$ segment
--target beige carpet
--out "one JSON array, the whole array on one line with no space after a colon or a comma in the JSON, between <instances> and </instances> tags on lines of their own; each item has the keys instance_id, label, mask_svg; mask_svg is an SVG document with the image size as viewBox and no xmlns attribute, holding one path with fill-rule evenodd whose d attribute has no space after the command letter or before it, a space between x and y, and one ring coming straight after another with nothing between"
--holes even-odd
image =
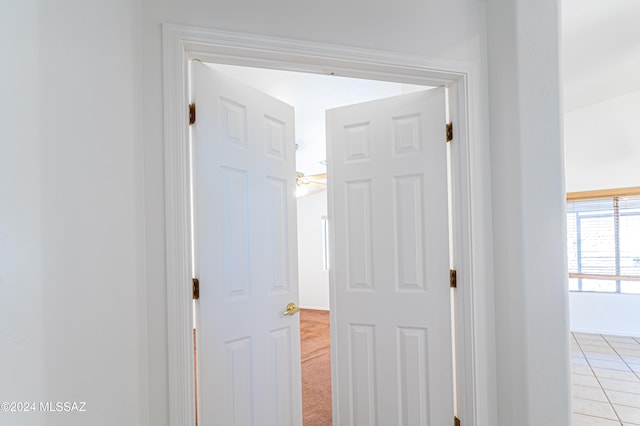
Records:
<instances>
[{"instance_id":1,"label":"beige carpet","mask_svg":"<svg viewBox=\"0 0 640 426\"><path fill-rule=\"evenodd\" d=\"M300 313L301 340L302 382L303 417L303 426L330 426L332 422L331 377L330 352L329 311L303 309Z\"/></svg>"}]
</instances>

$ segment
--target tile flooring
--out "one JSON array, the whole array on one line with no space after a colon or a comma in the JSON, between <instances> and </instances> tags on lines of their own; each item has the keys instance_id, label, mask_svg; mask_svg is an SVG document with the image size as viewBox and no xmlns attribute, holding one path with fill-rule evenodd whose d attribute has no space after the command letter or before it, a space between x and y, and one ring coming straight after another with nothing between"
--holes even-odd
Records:
<instances>
[{"instance_id":1,"label":"tile flooring","mask_svg":"<svg viewBox=\"0 0 640 426\"><path fill-rule=\"evenodd\" d=\"M606 426L629 426L640 425L640 337L627 337L579 333L572 333L573 426L589 426L593 425Z\"/></svg>"}]
</instances>

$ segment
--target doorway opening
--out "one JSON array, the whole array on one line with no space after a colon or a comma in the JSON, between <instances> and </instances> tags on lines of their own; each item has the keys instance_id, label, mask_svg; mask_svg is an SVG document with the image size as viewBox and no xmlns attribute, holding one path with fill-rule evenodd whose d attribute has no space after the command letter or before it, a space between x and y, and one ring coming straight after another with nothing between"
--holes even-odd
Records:
<instances>
[{"instance_id":1,"label":"doorway opening","mask_svg":"<svg viewBox=\"0 0 640 426\"><path fill-rule=\"evenodd\" d=\"M186 106L189 102L188 73L189 60L196 59L206 61L331 75L335 74L377 80L449 87L451 120L455 123L453 140L451 185L453 189L454 265L457 271L458 285L455 297L457 365L456 386L459 391L456 402L458 417L471 426L483 422L491 403L491 384L483 369L489 360L482 346L476 343L493 337L487 331L491 322L482 298L490 286L489 276L478 265L491 264L488 241L477 225L485 220L480 209L472 209L472 203L483 190L484 165L481 146L484 142L481 123L476 122L481 79L476 79L477 71L470 63L327 44L170 24L163 24L165 149L166 255L170 425L195 424L193 373L193 314L191 282L192 271L189 244L191 229L188 206L189 194L189 132L185 124ZM469 139L477 140L479 148L470 149Z\"/></svg>"},{"instance_id":2,"label":"doorway opening","mask_svg":"<svg viewBox=\"0 0 640 426\"><path fill-rule=\"evenodd\" d=\"M328 216L326 183L327 181L325 131L325 111L332 108L433 89L429 86L313 74L213 63L206 63L213 69L294 107L295 111L296 146L297 196L299 305L300 311L303 426L330 425L332 416L330 330L329 319L330 306ZM447 175L447 190L449 194L449 257L453 259L453 226L451 214L451 177ZM198 302L194 302L194 337L199 319ZM452 293L451 331L455 332L454 302ZM442 107L446 112L445 122L449 122L447 97L446 102ZM194 238L192 234L192 258L196 260ZM450 154L447 148L447 163L450 163ZM194 262L193 273L197 277L197 269ZM455 375L456 358L452 360ZM196 382L196 405L198 379ZM447 174L452 171L447 166ZM451 349L455 357L455 348ZM197 365L197 356L193 359ZM455 335L450 341L455 342Z\"/></svg>"}]
</instances>

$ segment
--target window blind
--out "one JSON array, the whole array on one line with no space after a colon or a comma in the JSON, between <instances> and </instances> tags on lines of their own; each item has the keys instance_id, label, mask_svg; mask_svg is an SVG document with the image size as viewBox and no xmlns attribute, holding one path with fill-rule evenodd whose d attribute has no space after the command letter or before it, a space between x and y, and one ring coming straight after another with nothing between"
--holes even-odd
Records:
<instances>
[{"instance_id":1,"label":"window blind","mask_svg":"<svg viewBox=\"0 0 640 426\"><path fill-rule=\"evenodd\" d=\"M615 197L567 201L568 264L571 290L622 292L640 293L640 196L613 196Z\"/></svg>"}]
</instances>

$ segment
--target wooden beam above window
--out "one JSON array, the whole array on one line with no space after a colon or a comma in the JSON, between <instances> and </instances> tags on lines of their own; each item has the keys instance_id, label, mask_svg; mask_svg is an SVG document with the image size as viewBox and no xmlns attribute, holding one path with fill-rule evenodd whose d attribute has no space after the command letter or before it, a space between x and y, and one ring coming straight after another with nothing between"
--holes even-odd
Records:
<instances>
[{"instance_id":1,"label":"wooden beam above window","mask_svg":"<svg viewBox=\"0 0 640 426\"><path fill-rule=\"evenodd\" d=\"M566 195L567 201L584 200L593 199L610 198L617 197L636 196L640 196L640 187L630 187L628 188L620 188L614 189L598 190L575 192L568 192Z\"/></svg>"}]
</instances>

